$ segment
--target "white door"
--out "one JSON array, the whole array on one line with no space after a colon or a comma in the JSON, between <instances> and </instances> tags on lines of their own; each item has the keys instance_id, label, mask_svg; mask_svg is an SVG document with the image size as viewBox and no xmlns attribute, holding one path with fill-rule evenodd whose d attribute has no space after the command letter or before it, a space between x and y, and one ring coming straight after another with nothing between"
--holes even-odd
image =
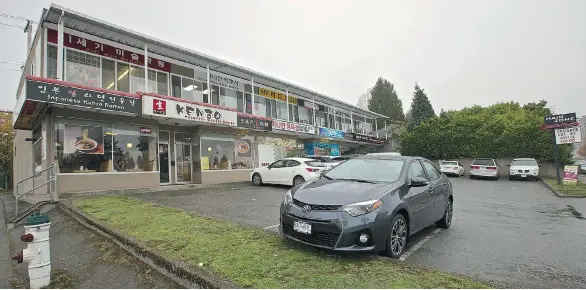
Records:
<instances>
[{"instance_id":1,"label":"white door","mask_svg":"<svg viewBox=\"0 0 586 290\"><path fill-rule=\"evenodd\" d=\"M282 177L281 175L284 165L285 167L284 160L279 160L269 165L266 171L265 176L262 176L264 182L266 180L267 182L272 183L281 183Z\"/></svg>"}]
</instances>

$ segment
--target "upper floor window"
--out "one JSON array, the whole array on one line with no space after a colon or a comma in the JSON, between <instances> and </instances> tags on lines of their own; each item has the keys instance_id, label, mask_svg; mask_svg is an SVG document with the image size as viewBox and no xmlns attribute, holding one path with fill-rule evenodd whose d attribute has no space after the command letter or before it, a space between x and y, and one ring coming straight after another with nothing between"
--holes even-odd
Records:
<instances>
[{"instance_id":1,"label":"upper floor window","mask_svg":"<svg viewBox=\"0 0 586 290\"><path fill-rule=\"evenodd\" d=\"M101 82L100 77L100 57L68 49L66 51L65 74L65 80L72 83L93 87L99 87Z\"/></svg>"}]
</instances>

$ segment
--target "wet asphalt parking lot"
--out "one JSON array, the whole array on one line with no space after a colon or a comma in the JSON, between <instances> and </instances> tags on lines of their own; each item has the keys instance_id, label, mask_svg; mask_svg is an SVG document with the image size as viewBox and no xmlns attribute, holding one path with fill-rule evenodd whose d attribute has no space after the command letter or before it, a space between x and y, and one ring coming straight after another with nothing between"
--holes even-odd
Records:
<instances>
[{"instance_id":1,"label":"wet asphalt parking lot","mask_svg":"<svg viewBox=\"0 0 586 290\"><path fill-rule=\"evenodd\" d=\"M409 247L401 259L405 262L462 274L492 282L499 286L515 288L586 288L586 199L564 199L556 197L540 182L531 181L485 180L471 180L466 177L451 178L454 189L454 220L450 229L442 230L431 227L415 235L409 243ZM279 206L288 187L274 186L256 187L250 184L232 184L223 186L202 189L138 194L132 196L142 200L154 202L216 218L230 220L276 232L279 218Z\"/></svg>"}]
</instances>

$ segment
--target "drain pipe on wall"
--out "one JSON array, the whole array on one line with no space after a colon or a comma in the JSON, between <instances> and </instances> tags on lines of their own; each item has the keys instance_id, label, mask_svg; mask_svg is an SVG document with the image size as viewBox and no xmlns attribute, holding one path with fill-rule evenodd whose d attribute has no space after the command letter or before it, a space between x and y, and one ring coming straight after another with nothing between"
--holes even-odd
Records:
<instances>
[{"instance_id":1,"label":"drain pipe on wall","mask_svg":"<svg viewBox=\"0 0 586 290\"><path fill-rule=\"evenodd\" d=\"M48 216L39 212L36 212L28 217L24 225L25 233L20 237L21 241L28 243L27 247L11 258L21 264L25 260L28 264L28 271L31 289L38 289L49 286L51 276L50 241L49 232L51 223Z\"/></svg>"}]
</instances>

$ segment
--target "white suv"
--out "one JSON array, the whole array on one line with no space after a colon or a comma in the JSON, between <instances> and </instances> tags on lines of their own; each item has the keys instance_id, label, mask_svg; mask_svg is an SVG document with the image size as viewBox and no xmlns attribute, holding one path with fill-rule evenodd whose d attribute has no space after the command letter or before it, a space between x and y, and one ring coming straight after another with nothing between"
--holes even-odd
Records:
<instances>
[{"instance_id":1,"label":"white suv","mask_svg":"<svg viewBox=\"0 0 586 290\"><path fill-rule=\"evenodd\" d=\"M495 160L490 158L477 158L473 160L473 161L470 167L470 171L469 175L470 179L481 178L479 177L486 178L491 178L497 180L499 179L499 166Z\"/></svg>"},{"instance_id":2,"label":"white suv","mask_svg":"<svg viewBox=\"0 0 586 290\"><path fill-rule=\"evenodd\" d=\"M539 180L539 166L536 160L532 158L515 158L509 166L509 180L518 179L528 179Z\"/></svg>"}]
</instances>

